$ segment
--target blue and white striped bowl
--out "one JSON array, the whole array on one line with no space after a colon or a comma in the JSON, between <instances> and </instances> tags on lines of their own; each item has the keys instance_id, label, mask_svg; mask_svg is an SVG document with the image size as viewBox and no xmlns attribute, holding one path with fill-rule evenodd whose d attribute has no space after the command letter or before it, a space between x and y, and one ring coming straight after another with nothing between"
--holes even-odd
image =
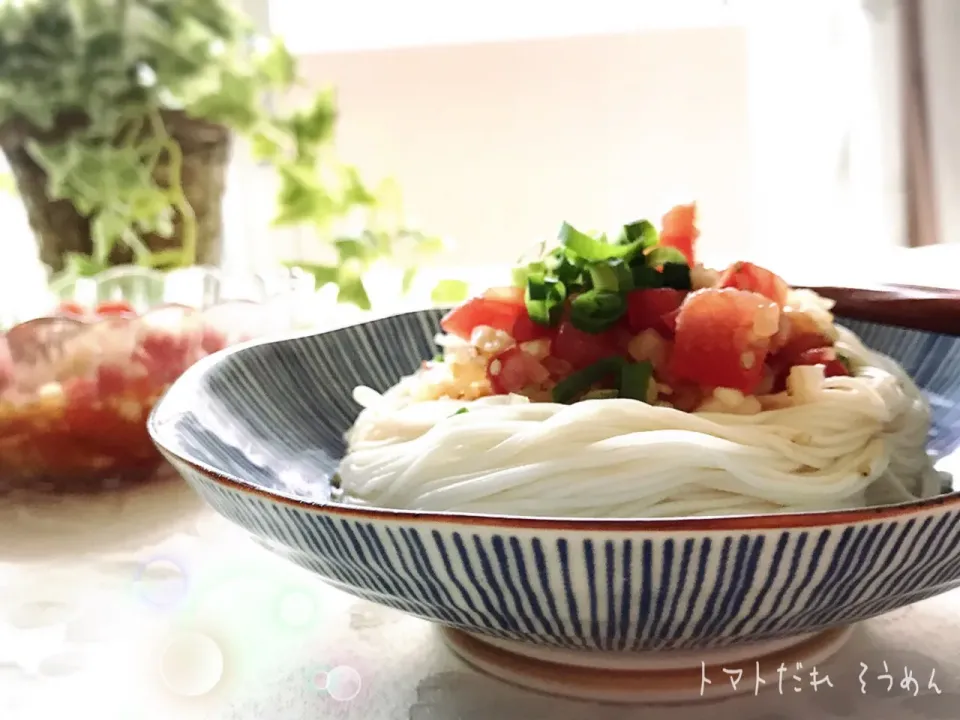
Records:
<instances>
[{"instance_id":1,"label":"blue and white striped bowl","mask_svg":"<svg viewBox=\"0 0 960 720\"><path fill-rule=\"evenodd\" d=\"M515 641L557 650L629 651L722 648L760 640L778 640L854 623L960 586L960 493L911 504L829 513L660 520L600 520L505 517L366 509L330 503L327 484L344 449L343 434L359 411L350 393L357 384L384 390L432 355L440 310L401 314L329 332L243 346L211 357L190 369L157 405L148 427L160 450L215 510L252 534L259 543L354 595L492 640ZM868 344L897 358L930 394L936 416L930 446L939 455L949 455L960 443L960 338L866 322L849 322Z\"/></svg>"}]
</instances>

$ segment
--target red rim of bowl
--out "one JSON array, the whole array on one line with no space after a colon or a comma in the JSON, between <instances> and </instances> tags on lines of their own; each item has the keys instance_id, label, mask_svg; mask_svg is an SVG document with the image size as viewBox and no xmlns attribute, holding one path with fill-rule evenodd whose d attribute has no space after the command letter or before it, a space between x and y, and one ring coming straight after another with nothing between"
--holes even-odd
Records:
<instances>
[{"instance_id":1,"label":"red rim of bowl","mask_svg":"<svg viewBox=\"0 0 960 720\"><path fill-rule=\"evenodd\" d=\"M156 418L178 384L193 383L229 356L254 346L274 344L376 322L391 313L317 332L296 333L283 337L242 343L203 359L187 370L156 404L148 421L148 428L153 441L168 460L185 465L214 483L248 494L313 512L321 512L352 519L400 522L414 521L477 527L541 530L632 532L670 532L757 531L850 525L916 515L929 510L949 508L960 505L960 490L906 503L829 511L751 515L659 518L571 518L426 511L363 507L333 502L313 501L262 488L180 455L162 443ZM867 320L904 328L924 330L960 337L960 292L940 289L885 285L868 288L811 288L838 302L835 311L838 317Z\"/></svg>"}]
</instances>

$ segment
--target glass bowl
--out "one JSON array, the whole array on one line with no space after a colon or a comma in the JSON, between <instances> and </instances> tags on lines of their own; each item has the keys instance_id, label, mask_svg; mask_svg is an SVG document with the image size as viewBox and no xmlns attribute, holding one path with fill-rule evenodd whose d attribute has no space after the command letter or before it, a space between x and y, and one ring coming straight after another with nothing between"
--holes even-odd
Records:
<instances>
[{"instance_id":1,"label":"glass bowl","mask_svg":"<svg viewBox=\"0 0 960 720\"><path fill-rule=\"evenodd\" d=\"M296 313L315 289L311 277L292 273L247 276L227 275L213 268L195 267L166 273L124 265L92 277L52 284L46 308L33 318L15 323L0 335L0 491L89 492L142 482L169 472L146 433L145 422L156 401L182 372L200 359L238 342L289 330L302 322Z\"/></svg>"}]
</instances>

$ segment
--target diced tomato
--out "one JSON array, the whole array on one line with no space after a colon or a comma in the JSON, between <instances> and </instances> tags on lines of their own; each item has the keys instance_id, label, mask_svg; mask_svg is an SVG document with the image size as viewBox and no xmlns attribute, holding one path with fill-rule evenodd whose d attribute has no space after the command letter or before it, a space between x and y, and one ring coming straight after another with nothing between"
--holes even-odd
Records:
<instances>
[{"instance_id":1,"label":"diced tomato","mask_svg":"<svg viewBox=\"0 0 960 720\"><path fill-rule=\"evenodd\" d=\"M677 319L680 313L681 309L679 306L677 309L663 316L662 318L664 326L667 331L667 336L672 337L676 331Z\"/></svg>"},{"instance_id":2,"label":"diced tomato","mask_svg":"<svg viewBox=\"0 0 960 720\"><path fill-rule=\"evenodd\" d=\"M779 392L785 390L791 369L796 366L803 366L824 365L824 377L848 376L849 372L843 363L838 359L835 349L829 346L814 345L786 355L782 352L775 357L771 359L771 368L775 375L773 390ZM812 342L816 340L817 336L802 336Z\"/></svg>"},{"instance_id":3,"label":"diced tomato","mask_svg":"<svg viewBox=\"0 0 960 720\"><path fill-rule=\"evenodd\" d=\"M757 293L730 289L711 289L691 293L683 304L677 319L675 343L669 361L671 375L678 379L696 383L702 387L723 387L736 389L746 394L753 394L762 379L771 337L775 331L779 315L779 308L765 297ZM771 324L769 335L763 334Z\"/></svg>"},{"instance_id":4,"label":"diced tomato","mask_svg":"<svg viewBox=\"0 0 960 720\"><path fill-rule=\"evenodd\" d=\"M639 333L652 328L663 335L672 335L671 323L664 318L679 309L686 294L685 292L668 288L637 290L630 293L627 298L628 307L627 320L632 333Z\"/></svg>"},{"instance_id":5,"label":"diced tomato","mask_svg":"<svg viewBox=\"0 0 960 720\"><path fill-rule=\"evenodd\" d=\"M72 301L64 301L59 304L57 311L58 314L70 316L84 316L86 313L86 309L79 303Z\"/></svg>"},{"instance_id":6,"label":"diced tomato","mask_svg":"<svg viewBox=\"0 0 960 720\"><path fill-rule=\"evenodd\" d=\"M734 288L758 293L772 300L782 307L786 304L789 288L788 284L776 274L766 269L748 262L736 262L723 272L718 283L719 288Z\"/></svg>"},{"instance_id":7,"label":"diced tomato","mask_svg":"<svg viewBox=\"0 0 960 720\"><path fill-rule=\"evenodd\" d=\"M96 383L97 391L100 397L106 397L118 395L123 392L127 385L127 375L122 366L118 365L102 364L97 368L97 381Z\"/></svg>"},{"instance_id":8,"label":"diced tomato","mask_svg":"<svg viewBox=\"0 0 960 720\"><path fill-rule=\"evenodd\" d=\"M691 267L695 261L694 246L699 234L696 222L697 218L697 210L696 203L674 206L665 214L662 220L662 228L660 233L659 244L663 246L677 248L686 258Z\"/></svg>"},{"instance_id":9,"label":"diced tomato","mask_svg":"<svg viewBox=\"0 0 960 720\"><path fill-rule=\"evenodd\" d=\"M227 339L225 335L215 328L207 326L203 330L200 342L200 346L203 352L207 354L212 354L225 348L227 344Z\"/></svg>"},{"instance_id":10,"label":"diced tomato","mask_svg":"<svg viewBox=\"0 0 960 720\"><path fill-rule=\"evenodd\" d=\"M471 299L450 311L440 322L441 328L447 333L468 340L476 326L488 326L511 334L519 319L527 314L521 297L519 302L483 296Z\"/></svg>"},{"instance_id":11,"label":"diced tomato","mask_svg":"<svg viewBox=\"0 0 960 720\"><path fill-rule=\"evenodd\" d=\"M821 347L808 350L800 354L796 365L824 365L824 373L826 377L832 377L845 376L850 375L846 367L838 358L836 351L833 347Z\"/></svg>"},{"instance_id":12,"label":"diced tomato","mask_svg":"<svg viewBox=\"0 0 960 720\"><path fill-rule=\"evenodd\" d=\"M569 322L565 320L560 326L551 348L551 354L555 357L571 364L574 369L580 369L607 357L621 353L618 334L613 329L597 334L590 334L577 329Z\"/></svg>"},{"instance_id":13,"label":"diced tomato","mask_svg":"<svg viewBox=\"0 0 960 720\"><path fill-rule=\"evenodd\" d=\"M88 406L96 403L102 400L96 379L84 378L71 378L62 384L62 390L66 399L68 407L79 406Z\"/></svg>"},{"instance_id":14,"label":"diced tomato","mask_svg":"<svg viewBox=\"0 0 960 720\"><path fill-rule=\"evenodd\" d=\"M507 330L518 344L551 337L553 333L553 329L532 321L525 309L516 319L512 328Z\"/></svg>"},{"instance_id":15,"label":"diced tomato","mask_svg":"<svg viewBox=\"0 0 960 720\"><path fill-rule=\"evenodd\" d=\"M128 301L121 300L115 301L105 301L98 304L95 309L95 314L102 316L123 316L136 314L134 309Z\"/></svg>"},{"instance_id":16,"label":"diced tomato","mask_svg":"<svg viewBox=\"0 0 960 720\"><path fill-rule=\"evenodd\" d=\"M144 367L148 376L160 384L173 381L190 365L191 339L185 335L155 331L144 336L139 347L134 350L133 359Z\"/></svg>"},{"instance_id":17,"label":"diced tomato","mask_svg":"<svg viewBox=\"0 0 960 720\"><path fill-rule=\"evenodd\" d=\"M550 374L547 370L537 359L517 348L513 347L494 357L490 362L487 368L487 374L493 388L497 394L517 393L528 387L539 385L550 379Z\"/></svg>"},{"instance_id":18,"label":"diced tomato","mask_svg":"<svg viewBox=\"0 0 960 720\"><path fill-rule=\"evenodd\" d=\"M832 346L832 341L821 333L814 331L808 331L791 335L787 341L776 353L773 359L776 365L788 367L800 363L800 359L805 352L819 348L824 348Z\"/></svg>"}]
</instances>

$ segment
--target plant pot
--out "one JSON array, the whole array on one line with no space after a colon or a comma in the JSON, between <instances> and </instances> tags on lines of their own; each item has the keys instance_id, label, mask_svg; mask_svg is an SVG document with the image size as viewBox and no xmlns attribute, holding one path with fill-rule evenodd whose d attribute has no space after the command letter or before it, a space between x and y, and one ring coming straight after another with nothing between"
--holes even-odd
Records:
<instances>
[{"instance_id":1,"label":"plant pot","mask_svg":"<svg viewBox=\"0 0 960 720\"><path fill-rule=\"evenodd\" d=\"M0 144L16 181L17 188L26 208L30 225L35 235L41 261L55 272L62 270L66 253L91 254L92 248L89 219L79 214L69 201L51 201L47 195L47 175L26 150L30 138L42 142L58 142L69 132L84 125L86 121L82 116L68 116L61 119L52 131L43 133L25 123L11 122L0 128ZM188 201L197 218L197 264L217 266L220 262L222 238L222 204L230 145L230 133L225 127L191 118L180 112L167 112L162 115L167 130L183 150L182 184ZM177 217L172 237L166 238L150 234L143 239L153 252L180 247L181 223ZM129 264L133 259L130 249L120 244L109 256L109 265ZM157 182L166 183L167 167L162 161L156 171Z\"/></svg>"}]
</instances>

